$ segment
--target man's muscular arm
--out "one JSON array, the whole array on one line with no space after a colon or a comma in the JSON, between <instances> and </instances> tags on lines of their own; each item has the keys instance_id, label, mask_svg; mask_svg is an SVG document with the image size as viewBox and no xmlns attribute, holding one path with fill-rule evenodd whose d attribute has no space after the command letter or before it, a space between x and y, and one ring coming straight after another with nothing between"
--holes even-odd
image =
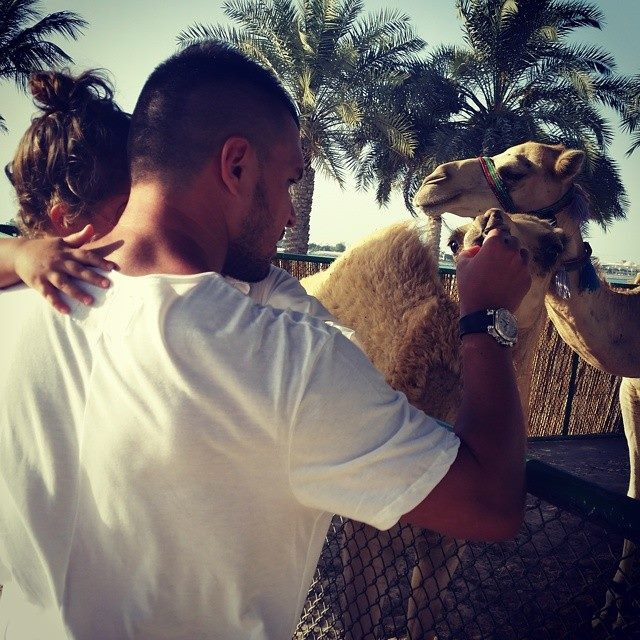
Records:
<instances>
[{"instance_id":1,"label":"man's muscular arm","mask_svg":"<svg viewBox=\"0 0 640 640\"><path fill-rule=\"evenodd\" d=\"M461 443L456 459L443 479L419 505L403 517L403 521L430 528L455 537L491 540L513 537L521 523L525 491L524 484L524 470L526 437L525 424L513 367L511 349L499 345L489 334L468 334L462 339L463 397L455 427ZM528 267L528 257L515 238L502 231L493 230L488 236L479 252L463 252L458 263L458 285L460 296L461 316L485 308L503 307L515 311L531 283Z\"/></svg>"}]
</instances>

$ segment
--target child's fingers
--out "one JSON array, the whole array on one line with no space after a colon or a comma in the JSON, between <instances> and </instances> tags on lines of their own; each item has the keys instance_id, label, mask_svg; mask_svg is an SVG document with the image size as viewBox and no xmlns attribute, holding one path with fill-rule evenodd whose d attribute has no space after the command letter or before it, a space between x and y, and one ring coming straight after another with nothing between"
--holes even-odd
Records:
<instances>
[{"instance_id":1,"label":"child's fingers","mask_svg":"<svg viewBox=\"0 0 640 640\"><path fill-rule=\"evenodd\" d=\"M67 274L87 283L103 288L108 288L110 285L110 281L106 278L95 271L78 262L73 259L67 259L62 264L64 270Z\"/></svg>"},{"instance_id":2,"label":"child's fingers","mask_svg":"<svg viewBox=\"0 0 640 640\"><path fill-rule=\"evenodd\" d=\"M46 280L42 280L35 287L43 296L58 312L66 315L70 313L70 307L61 299L59 290Z\"/></svg>"},{"instance_id":3,"label":"child's fingers","mask_svg":"<svg viewBox=\"0 0 640 640\"><path fill-rule=\"evenodd\" d=\"M68 253L68 256L72 259L85 265L92 266L106 271L110 271L116 267L115 263L104 258L99 255L94 251L88 251L80 249L76 249Z\"/></svg>"},{"instance_id":4,"label":"child's fingers","mask_svg":"<svg viewBox=\"0 0 640 640\"><path fill-rule=\"evenodd\" d=\"M49 279L52 285L70 297L86 305L89 305L93 303L93 297L76 285L73 279L59 272L54 272Z\"/></svg>"}]
</instances>

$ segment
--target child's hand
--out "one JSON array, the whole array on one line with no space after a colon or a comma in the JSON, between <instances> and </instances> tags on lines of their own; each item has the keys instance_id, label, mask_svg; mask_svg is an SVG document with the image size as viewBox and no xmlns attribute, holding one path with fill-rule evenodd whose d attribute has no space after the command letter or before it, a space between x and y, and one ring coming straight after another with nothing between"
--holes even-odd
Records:
<instances>
[{"instance_id":1,"label":"child's hand","mask_svg":"<svg viewBox=\"0 0 640 640\"><path fill-rule=\"evenodd\" d=\"M16 252L15 265L15 272L25 284L37 290L61 313L66 314L70 312L70 307L62 300L61 292L86 305L92 304L93 297L79 287L76 281L83 281L99 287L106 288L110 286L110 281L88 267L96 267L107 272L116 267L114 263L101 257L96 252L79 249L82 245L90 240L93 234L93 227L88 225L81 231L62 238L39 238L25 240Z\"/></svg>"}]
</instances>

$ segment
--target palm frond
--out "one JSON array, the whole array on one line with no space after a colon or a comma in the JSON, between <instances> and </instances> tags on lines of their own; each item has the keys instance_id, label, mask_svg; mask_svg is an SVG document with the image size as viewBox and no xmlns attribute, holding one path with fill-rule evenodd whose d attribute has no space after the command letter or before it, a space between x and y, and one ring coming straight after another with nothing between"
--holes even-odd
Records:
<instances>
[{"instance_id":1,"label":"palm frond","mask_svg":"<svg viewBox=\"0 0 640 640\"><path fill-rule=\"evenodd\" d=\"M640 131L636 131L632 136L632 142L626 153L629 156L633 154L636 150L640 148Z\"/></svg>"},{"instance_id":2,"label":"palm frond","mask_svg":"<svg viewBox=\"0 0 640 640\"><path fill-rule=\"evenodd\" d=\"M74 40L87 25L86 21L76 14L69 12L58 12L44 17L34 24L17 31L11 39L3 41L0 47L0 77L11 77L20 89L25 90L30 73L37 70L68 64L73 62L72 58L59 46L45 38L55 35L61 35Z\"/></svg>"}]
</instances>

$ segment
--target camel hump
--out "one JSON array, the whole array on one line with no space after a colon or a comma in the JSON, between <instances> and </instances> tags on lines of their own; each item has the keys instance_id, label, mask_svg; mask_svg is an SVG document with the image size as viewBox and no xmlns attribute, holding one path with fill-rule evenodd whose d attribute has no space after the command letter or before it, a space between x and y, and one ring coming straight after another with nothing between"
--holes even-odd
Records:
<instances>
[{"instance_id":1,"label":"camel hump","mask_svg":"<svg viewBox=\"0 0 640 640\"><path fill-rule=\"evenodd\" d=\"M411 220L394 224L377 231L365 238L337 260L334 267L338 270L341 261L362 261L362 269L372 270L381 273L386 273L391 269L395 270L399 277L412 279L430 277L437 274L438 267L437 256L425 226L417 221Z\"/></svg>"},{"instance_id":2,"label":"camel hump","mask_svg":"<svg viewBox=\"0 0 640 640\"><path fill-rule=\"evenodd\" d=\"M436 255L431 244L427 238L423 225L411 220L394 224L374 232L347 250L326 270L302 279L301 283L307 292L318 297L324 302L328 287L332 289L339 285L340 290L374 286L382 282L390 288L394 283L401 283L404 289L408 283L423 282L434 283L438 281L438 265Z\"/></svg>"}]
</instances>

